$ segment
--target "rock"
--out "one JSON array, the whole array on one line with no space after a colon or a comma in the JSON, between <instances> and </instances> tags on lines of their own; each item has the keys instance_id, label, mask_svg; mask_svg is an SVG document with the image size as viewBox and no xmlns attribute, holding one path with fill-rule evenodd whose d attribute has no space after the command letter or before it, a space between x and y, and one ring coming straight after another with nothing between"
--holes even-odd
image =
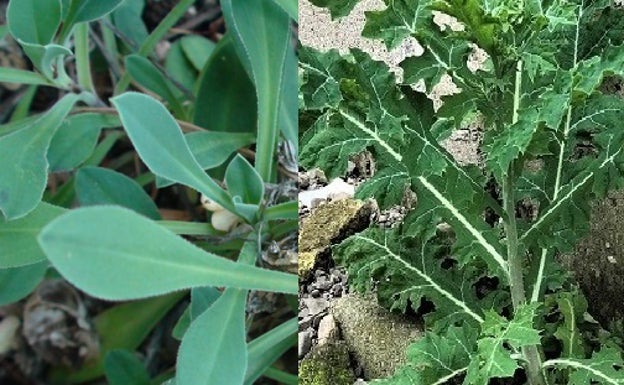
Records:
<instances>
[{"instance_id":1,"label":"rock","mask_svg":"<svg viewBox=\"0 0 624 385\"><path fill-rule=\"evenodd\" d=\"M310 295L314 298L319 298L321 295L320 291L316 289L313 289L310 293Z\"/></svg>"},{"instance_id":2,"label":"rock","mask_svg":"<svg viewBox=\"0 0 624 385\"><path fill-rule=\"evenodd\" d=\"M371 201L352 200L348 199L330 202L319 207L301 221L299 236L299 263L298 272L301 279L305 280L309 278L310 274L320 261L329 255L330 245L338 243L345 238L368 227L371 215L376 209L376 205Z\"/></svg>"},{"instance_id":3,"label":"rock","mask_svg":"<svg viewBox=\"0 0 624 385\"><path fill-rule=\"evenodd\" d=\"M340 178L335 178L329 185L315 190L303 191L299 193L299 204L310 207L314 207L314 201L322 201L327 200L335 196L354 197L354 186L349 184Z\"/></svg>"},{"instance_id":4,"label":"rock","mask_svg":"<svg viewBox=\"0 0 624 385\"><path fill-rule=\"evenodd\" d=\"M298 333L298 355L299 359L303 358L310 350L312 343L312 332L308 329Z\"/></svg>"},{"instance_id":5,"label":"rock","mask_svg":"<svg viewBox=\"0 0 624 385\"><path fill-rule=\"evenodd\" d=\"M419 326L410 322L403 317L389 312L379 306L373 297L363 297L353 294L332 301L330 311L334 317L350 350L364 369L364 378L382 378L392 375L396 369L406 361L405 353L408 346L419 339L421 334Z\"/></svg>"},{"instance_id":6,"label":"rock","mask_svg":"<svg viewBox=\"0 0 624 385\"><path fill-rule=\"evenodd\" d=\"M339 297L341 296L343 292L343 288L342 284L335 284L331 289L331 294L335 297Z\"/></svg>"},{"instance_id":7,"label":"rock","mask_svg":"<svg viewBox=\"0 0 624 385\"><path fill-rule=\"evenodd\" d=\"M339 333L338 327L333 316L330 313L322 318L319 324L318 331L317 330L318 345L322 345L327 343L337 341Z\"/></svg>"},{"instance_id":8,"label":"rock","mask_svg":"<svg viewBox=\"0 0 624 385\"><path fill-rule=\"evenodd\" d=\"M353 385L367 385L367 382L360 378L358 378L354 383Z\"/></svg>"},{"instance_id":9,"label":"rock","mask_svg":"<svg viewBox=\"0 0 624 385\"><path fill-rule=\"evenodd\" d=\"M321 298L304 298L303 300L305 305L308 309L310 313L309 314L313 316L314 316L328 309L329 304L328 303L325 299Z\"/></svg>"},{"instance_id":10,"label":"rock","mask_svg":"<svg viewBox=\"0 0 624 385\"><path fill-rule=\"evenodd\" d=\"M320 290L325 291L329 290L332 286L332 282L325 276L322 277L319 277L319 278L316 283L315 281L316 288Z\"/></svg>"},{"instance_id":11,"label":"rock","mask_svg":"<svg viewBox=\"0 0 624 385\"><path fill-rule=\"evenodd\" d=\"M349 355L347 345L342 341L316 346L301 362L299 368L299 385L352 385L355 379L349 367Z\"/></svg>"},{"instance_id":12,"label":"rock","mask_svg":"<svg viewBox=\"0 0 624 385\"><path fill-rule=\"evenodd\" d=\"M300 310L298 314L298 318L302 319L309 316L310 314L310 312L308 308L304 308Z\"/></svg>"},{"instance_id":13,"label":"rock","mask_svg":"<svg viewBox=\"0 0 624 385\"><path fill-rule=\"evenodd\" d=\"M312 316L304 316L306 317L302 317L298 322L298 330L302 331L311 327L313 318Z\"/></svg>"}]
</instances>

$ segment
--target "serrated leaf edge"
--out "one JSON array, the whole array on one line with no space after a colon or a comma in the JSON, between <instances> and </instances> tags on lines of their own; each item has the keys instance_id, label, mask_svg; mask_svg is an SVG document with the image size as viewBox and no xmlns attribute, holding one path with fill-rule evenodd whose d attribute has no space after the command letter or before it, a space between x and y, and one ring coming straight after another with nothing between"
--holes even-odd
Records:
<instances>
[{"instance_id":1,"label":"serrated leaf edge","mask_svg":"<svg viewBox=\"0 0 624 385\"><path fill-rule=\"evenodd\" d=\"M374 240L360 235L355 235L354 238L356 239L373 245L384 251L386 255L390 257L404 265L406 269L413 271L430 284L433 289L449 300L478 322L483 324L484 319L467 306L465 303L457 298L451 293L445 290L421 270L413 266L402 258L400 255L396 254L385 245L380 244Z\"/></svg>"}]
</instances>

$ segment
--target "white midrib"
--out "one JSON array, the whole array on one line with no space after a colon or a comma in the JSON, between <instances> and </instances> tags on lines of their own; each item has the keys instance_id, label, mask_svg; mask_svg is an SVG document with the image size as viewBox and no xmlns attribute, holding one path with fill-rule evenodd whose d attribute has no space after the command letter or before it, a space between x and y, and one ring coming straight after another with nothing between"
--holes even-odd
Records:
<instances>
[{"instance_id":1,"label":"white midrib","mask_svg":"<svg viewBox=\"0 0 624 385\"><path fill-rule=\"evenodd\" d=\"M444 289L434 281L426 274L419 269L406 262L401 256L396 254L385 245L382 245L372 239L357 235L354 238L372 244L386 252L387 255L404 265L406 269L413 271L430 284L432 288L460 308L479 323L483 323L484 322L483 318L470 309L465 303L457 298L451 293Z\"/></svg>"},{"instance_id":2,"label":"white midrib","mask_svg":"<svg viewBox=\"0 0 624 385\"><path fill-rule=\"evenodd\" d=\"M607 375L601 371L597 370L590 366L577 361L572 360L568 359L553 359L546 361L542 364L542 368L561 365L571 367L577 369L583 369L604 380L608 383L614 385L620 385L624 384L624 380L620 380L612 378Z\"/></svg>"},{"instance_id":3,"label":"white midrib","mask_svg":"<svg viewBox=\"0 0 624 385\"><path fill-rule=\"evenodd\" d=\"M476 229L458 209L447 199L423 176L419 176L417 179L423 184L425 188L431 192L434 196L464 227L477 241L494 259L500 266L507 276L509 281L509 274L508 265L504 258L483 236L480 231Z\"/></svg>"},{"instance_id":4,"label":"white midrib","mask_svg":"<svg viewBox=\"0 0 624 385\"><path fill-rule=\"evenodd\" d=\"M520 237L519 242L524 240L543 223L545 219L552 215L551 213L555 211L565 202L581 187L585 185L585 183L593 177L596 171L592 171L587 174L581 181L572 188L563 196L546 212ZM602 169L605 165L613 161L613 159L623 150L619 148L619 150L610 156L605 159L600 165L597 169Z\"/></svg>"},{"instance_id":5,"label":"white midrib","mask_svg":"<svg viewBox=\"0 0 624 385\"><path fill-rule=\"evenodd\" d=\"M402 156L397 152L385 141L381 138L378 134L367 127L356 117L341 109L337 111L345 118L363 132L372 138L376 142L386 150L393 158L399 162L403 161L402 160Z\"/></svg>"}]
</instances>

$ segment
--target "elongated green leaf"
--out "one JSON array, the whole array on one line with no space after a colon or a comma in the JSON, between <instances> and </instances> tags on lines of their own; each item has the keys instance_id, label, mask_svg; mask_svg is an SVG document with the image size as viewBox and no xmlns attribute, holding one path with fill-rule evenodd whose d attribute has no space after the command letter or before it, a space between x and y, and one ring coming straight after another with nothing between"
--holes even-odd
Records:
<instances>
[{"instance_id":1,"label":"elongated green leaf","mask_svg":"<svg viewBox=\"0 0 624 385\"><path fill-rule=\"evenodd\" d=\"M297 62L297 56L294 50L287 50L282 80L282 99L280 107L280 111L279 124L281 129L282 135L294 145L295 151L298 154L298 103L298 89Z\"/></svg>"},{"instance_id":2,"label":"elongated green leaf","mask_svg":"<svg viewBox=\"0 0 624 385\"><path fill-rule=\"evenodd\" d=\"M238 132L255 133L257 125L257 105L254 87L240 60L237 55L231 33L227 34L220 40L206 65L203 69L198 83L196 105L193 118L194 123L211 131L228 132ZM211 113L207 112L209 107Z\"/></svg>"},{"instance_id":3,"label":"elongated green leaf","mask_svg":"<svg viewBox=\"0 0 624 385\"><path fill-rule=\"evenodd\" d=\"M0 170L0 209L8 220L22 217L34 209L41 199L46 185L48 165L46 155L52 137L75 103L80 99L79 95L69 94L59 101L43 116L27 127L0 138L0 162L3 166Z\"/></svg>"},{"instance_id":4,"label":"elongated green leaf","mask_svg":"<svg viewBox=\"0 0 624 385\"><path fill-rule=\"evenodd\" d=\"M71 0L69 7L66 13L64 13L64 22L62 36L63 37L67 36L67 34L76 23L95 20L111 12L124 1L122 0L108 0L104 1L100 0Z\"/></svg>"},{"instance_id":5,"label":"elongated green leaf","mask_svg":"<svg viewBox=\"0 0 624 385\"><path fill-rule=\"evenodd\" d=\"M134 43L137 48L141 46L149 34L144 22L142 18L142 14L145 6L144 0L126 0L116 8L112 14L112 18L115 25L124 35L127 38Z\"/></svg>"},{"instance_id":6,"label":"elongated green leaf","mask_svg":"<svg viewBox=\"0 0 624 385\"><path fill-rule=\"evenodd\" d=\"M298 21L298 2L295 0L273 0L274 2L287 12L290 17L295 21Z\"/></svg>"},{"instance_id":7,"label":"elongated green leaf","mask_svg":"<svg viewBox=\"0 0 624 385\"><path fill-rule=\"evenodd\" d=\"M35 121L40 118L43 114L35 114L25 118L10 122L0 125L0 137L4 136L8 134L29 126Z\"/></svg>"},{"instance_id":8,"label":"elongated green leaf","mask_svg":"<svg viewBox=\"0 0 624 385\"><path fill-rule=\"evenodd\" d=\"M297 322L296 318L287 321L256 338L248 344L248 365L245 377L244 385L251 385L266 370L288 349L296 344Z\"/></svg>"},{"instance_id":9,"label":"elongated green leaf","mask_svg":"<svg viewBox=\"0 0 624 385\"><path fill-rule=\"evenodd\" d=\"M278 125L283 89L282 78L288 50L293 49L290 44L290 28L288 14L273 2L267 1L224 0L222 6L224 17L236 43L236 48L239 56L252 76L255 85L258 104L258 128L256 158L255 166L264 181L269 181L272 175L274 164L273 158L275 153L277 136L279 131Z\"/></svg>"},{"instance_id":10,"label":"elongated green leaf","mask_svg":"<svg viewBox=\"0 0 624 385\"><path fill-rule=\"evenodd\" d=\"M45 78L38 74L34 72L11 68L0 67L0 82L13 83L23 84L40 85L50 85L50 82Z\"/></svg>"},{"instance_id":11,"label":"elongated green leaf","mask_svg":"<svg viewBox=\"0 0 624 385\"><path fill-rule=\"evenodd\" d=\"M202 287L200 288L193 288L191 291L191 306L190 311L191 321L197 318L203 313L219 299L222 293L214 287Z\"/></svg>"},{"instance_id":12,"label":"elongated green leaf","mask_svg":"<svg viewBox=\"0 0 624 385\"><path fill-rule=\"evenodd\" d=\"M255 142L255 135L248 133L216 132L201 131L186 134L185 139L193 155L202 169L207 170L212 169L221 165L238 149L249 145ZM157 187L164 187L174 183L157 176Z\"/></svg>"},{"instance_id":13,"label":"elongated green leaf","mask_svg":"<svg viewBox=\"0 0 624 385\"><path fill-rule=\"evenodd\" d=\"M216 383L225 384L242 384L247 364L245 321L245 308L247 296L247 290L228 288L211 307L200 316L194 320L185 334L179 351L177 368L176 383L180 385L207 385ZM208 342L206 330L210 330L210 337Z\"/></svg>"},{"instance_id":14,"label":"elongated green leaf","mask_svg":"<svg viewBox=\"0 0 624 385\"><path fill-rule=\"evenodd\" d=\"M60 126L51 141L47 155L47 159L50 166L50 170L54 172L74 169L86 160L93 152L102 128L107 127L115 127L120 125L119 119L115 116L95 113L85 113L71 116Z\"/></svg>"},{"instance_id":15,"label":"elongated green leaf","mask_svg":"<svg viewBox=\"0 0 624 385\"><path fill-rule=\"evenodd\" d=\"M43 278L46 271L49 265L48 261L43 261L31 265L9 268L4 268L0 269L0 306L15 302L23 298L33 291Z\"/></svg>"},{"instance_id":16,"label":"elongated green leaf","mask_svg":"<svg viewBox=\"0 0 624 385\"><path fill-rule=\"evenodd\" d=\"M214 287L198 287L191 290L191 303L179 319L172 332L172 336L177 339L181 340L193 321L200 316L211 306L215 303L222 293Z\"/></svg>"},{"instance_id":17,"label":"elongated green leaf","mask_svg":"<svg viewBox=\"0 0 624 385\"><path fill-rule=\"evenodd\" d=\"M203 169L210 169L218 166L224 163L236 150L254 143L255 139L255 135L246 133L218 132L209 132L194 132L185 135L186 140L195 158Z\"/></svg>"},{"instance_id":18,"label":"elongated green leaf","mask_svg":"<svg viewBox=\"0 0 624 385\"><path fill-rule=\"evenodd\" d=\"M135 80L141 85L152 91L163 98L174 108L176 112L182 111L182 108L173 89L173 87L160 71L147 59L139 55L128 55L125 60L126 65L126 69L132 77Z\"/></svg>"},{"instance_id":19,"label":"elongated green leaf","mask_svg":"<svg viewBox=\"0 0 624 385\"><path fill-rule=\"evenodd\" d=\"M215 43L208 39L198 35L189 35L191 36L186 36L180 39L181 46L185 55L198 72L203 69L215 48Z\"/></svg>"},{"instance_id":20,"label":"elongated green leaf","mask_svg":"<svg viewBox=\"0 0 624 385\"><path fill-rule=\"evenodd\" d=\"M73 284L90 294L102 298L119 300L145 297L197 286L223 286L249 289L295 293L297 289L296 276L239 264L203 251L159 226L155 223L126 209L115 207L91 207L72 211L52 222L44 228L39 237L39 243L55 268Z\"/></svg>"},{"instance_id":21,"label":"elongated green leaf","mask_svg":"<svg viewBox=\"0 0 624 385\"><path fill-rule=\"evenodd\" d=\"M132 179L124 175L108 169L96 167L86 167L81 169L77 172L75 186L77 195L81 205L86 206L106 204L114 204L129 208L149 218L157 220L161 218L156 205L139 185Z\"/></svg>"},{"instance_id":22,"label":"elongated green leaf","mask_svg":"<svg viewBox=\"0 0 624 385\"><path fill-rule=\"evenodd\" d=\"M185 87L188 92L192 92L195 87L195 84L199 74L198 70L196 70L184 51L182 45L182 39L178 39L172 44L167 53L167 57L165 59L165 69L170 77L176 80L180 84ZM182 95L181 91L177 88L172 91L178 95Z\"/></svg>"},{"instance_id":23,"label":"elongated green leaf","mask_svg":"<svg viewBox=\"0 0 624 385\"><path fill-rule=\"evenodd\" d=\"M45 259L45 255L39 246L36 241L38 235L41 229L48 223L65 212L62 208L41 202L36 209L25 216L16 220L0 222L0 268L9 268L32 264L40 262Z\"/></svg>"},{"instance_id":24,"label":"elongated green leaf","mask_svg":"<svg viewBox=\"0 0 624 385\"><path fill-rule=\"evenodd\" d=\"M213 180L204 172L192 154L177 123L164 107L154 99L146 95L135 93L127 93L111 99L119 112L123 125L141 158L154 173L167 179L193 187L224 207L230 210L235 211L229 195Z\"/></svg>"},{"instance_id":25,"label":"elongated green leaf","mask_svg":"<svg viewBox=\"0 0 624 385\"><path fill-rule=\"evenodd\" d=\"M60 0L10 0L7 12L7 17L9 29L14 38L24 42L36 44L45 45L51 42L61 21L61 4Z\"/></svg>"},{"instance_id":26,"label":"elongated green leaf","mask_svg":"<svg viewBox=\"0 0 624 385\"><path fill-rule=\"evenodd\" d=\"M110 385L149 385L150 383L148 374L143 364L136 355L129 351L119 349L110 351L106 356L104 365L107 379Z\"/></svg>"},{"instance_id":27,"label":"elongated green leaf","mask_svg":"<svg viewBox=\"0 0 624 385\"><path fill-rule=\"evenodd\" d=\"M264 218L267 220L288 219L298 219L298 201L291 201L272 206L267 208L265 212Z\"/></svg>"},{"instance_id":28,"label":"elongated green leaf","mask_svg":"<svg viewBox=\"0 0 624 385\"><path fill-rule=\"evenodd\" d=\"M264 194L264 184L260 176L247 160L240 155L236 155L229 164L226 171L225 180L230 194L234 197L239 197L245 203L258 205L262 201Z\"/></svg>"}]
</instances>

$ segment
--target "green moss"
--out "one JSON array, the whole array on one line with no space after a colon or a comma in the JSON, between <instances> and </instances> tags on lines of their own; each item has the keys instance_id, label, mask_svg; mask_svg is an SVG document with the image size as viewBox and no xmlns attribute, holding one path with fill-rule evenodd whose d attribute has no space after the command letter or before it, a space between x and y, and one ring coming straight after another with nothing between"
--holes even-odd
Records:
<instances>
[{"instance_id":1,"label":"green moss","mask_svg":"<svg viewBox=\"0 0 624 385\"><path fill-rule=\"evenodd\" d=\"M299 369L299 385L352 385L355 379L349 368L348 350L344 342L341 341L319 346L307 357L302 360Z\"/></svg>"},{"instance_id":2,"label":"green moss","mask_svg":"<svg viewBox=\"0 0 624 385\"><path fill-rule=\"evenodd\" d=\"M333 243L337 243L348 236L368 227L370 215L373 209L371 202L363 202L359 200L344 199L327 203L316 208L311 215L302 221L299 236L299 275L302 279L306 279L309 273L317 263L318 258L326 252Z\"/></svg>"}]
</instances>

